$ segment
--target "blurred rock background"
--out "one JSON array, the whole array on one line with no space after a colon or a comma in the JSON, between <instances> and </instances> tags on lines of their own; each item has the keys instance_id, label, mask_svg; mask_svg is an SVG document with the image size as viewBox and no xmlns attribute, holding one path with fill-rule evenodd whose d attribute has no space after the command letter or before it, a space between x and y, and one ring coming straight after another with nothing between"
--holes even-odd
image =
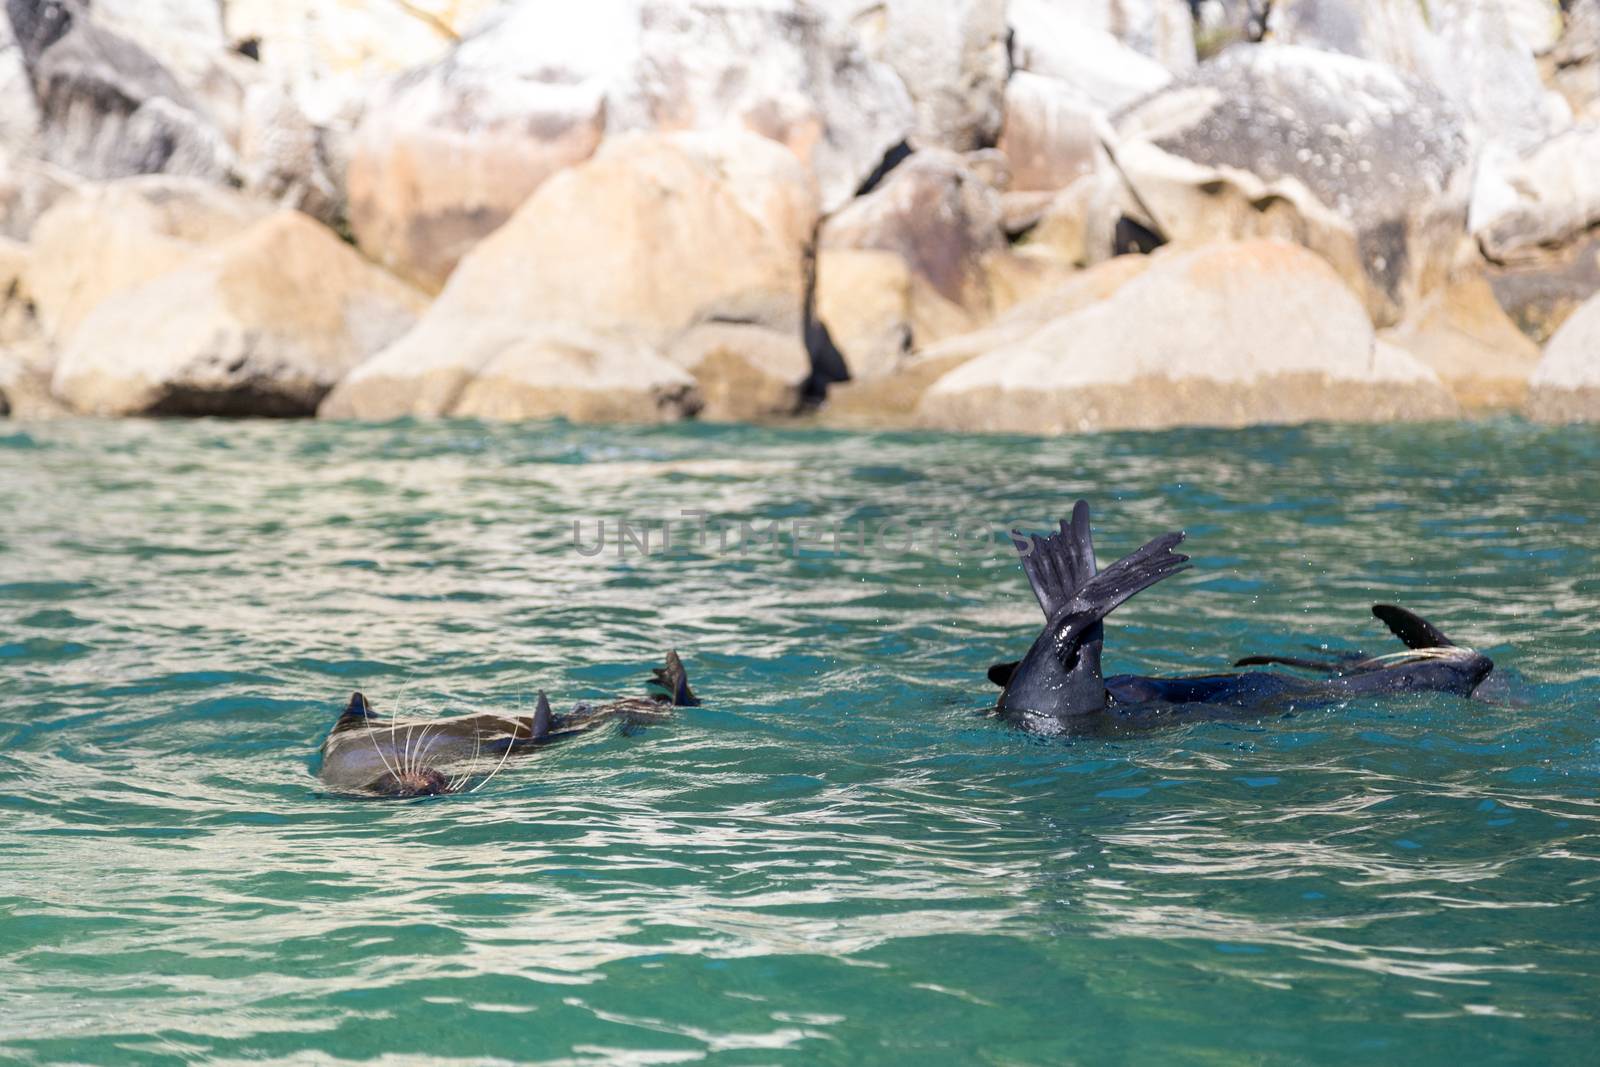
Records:
<instances>
[{"instance_id":1,"label":"blurred rock background","mask_svg":"<svg viewBox=\"0 0 1600 1067\"><path fill-rule=\"evenodd\" d=\"M1600 415L1600 0L590 0L5 0L0 26L0 410L28 418L59 413L493 417L617 420L817 418L837 424L1045 433L1190 424L1441 418L1509 410L1562 421Z\"/></svg>"}]
</instances>

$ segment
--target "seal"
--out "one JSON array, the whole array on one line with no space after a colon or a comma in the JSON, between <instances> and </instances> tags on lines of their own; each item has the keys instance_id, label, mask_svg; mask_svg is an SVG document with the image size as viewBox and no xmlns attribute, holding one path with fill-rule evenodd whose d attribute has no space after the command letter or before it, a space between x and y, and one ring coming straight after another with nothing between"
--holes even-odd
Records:
<instances>
[{"instance_id":1,"label":"seal","mask_svg":"<svg viewBox=\"0 0 1600 1067\"><path fill-rule=\"evenodd\" d=\"M1454 643L1429 621L1394 605L1376 604L1371 610L1408 647L1401 653L1372 657L1359 654L1333 659L1245 656L1235 666L1281 665L1316 674L1317 678L1270 671L1253 671L1162 678L1133 675L1102 676L1101 665L1105 617L1134 595L1189 567L1188 557L1174 551L1186 536L1180 531L1165 533L1102 570L1096 570L1087 501L1079 500L1058 533L1042 537L1012 533L1029 583L1048 621L1022 660L991 666L987 677L1003 689L996 707L999 716L1036 733L1057 734L1267 712L1362 697L1419 692L1442 692L1470 697L1494 669L1491 659Z\"/></svg>"},{"instance_id":2,"label":"seal","mask_svg":"<svg viewBox=\"0 0 1600 1067\"><path fill-rule=\"evenodd\" d=\"M672 707L699 705L677 653L669 652L662 667L654 668L649 685L656 691L645 697L629 697L598 705L580 704L565 714L555 714L544 691L539 693L533 715L523 716L485 714L439 719L397 720L380 718L361 692L354 693L322 744L318 778L330 791L372 797L403 798L444 794L479 788L499 771L513 754L563 740L614 719L637 726L663 720ZM479 770L485 759L495 761L486 777Z\"/></svg>"}]
</instances>

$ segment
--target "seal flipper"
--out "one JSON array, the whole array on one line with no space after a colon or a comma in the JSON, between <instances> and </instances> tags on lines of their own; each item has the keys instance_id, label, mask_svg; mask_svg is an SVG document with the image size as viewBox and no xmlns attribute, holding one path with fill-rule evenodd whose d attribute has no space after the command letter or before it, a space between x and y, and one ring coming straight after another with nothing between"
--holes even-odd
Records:
<instances>
[{"instance_id":1,"label":"seal flipper","mask_svg":"<svg viewBox=\"0 0 1600 1067\"><path fill-rule=\"evenodd\" d=\"M1394 605L1384 604L1374 604L1371 610L1373 615L1387 625L1391 632L1411 649L1449 647L1456 647L1454 642L1435 626L1418 615Z\"/></svg>"},{"instance_id":2,"label":"seal flipper","mask_svg":"<svg viewBox=\"0 0 1600 1067\"><path fill-rule=\"evenodd\" d=\"M1018 549L1024 571L1047 620L1058 614L1096 573L1088 502L1080 499L1073 506L1071 519L1059 522L1059 532L1045 537L1029 536L1013 531L1012 538ZM1064 684L1081 699L1102 690L1101 655L1103 644L1103 628L1097 621L1083 636L1077 658ZM987 673L991 682L1005 688L1019 662L997 664Z\"/></svg>"},{"instance_id":3,"label":"seal flipper","mask_svg":"<svg viewBox=\"0 0 1600 1067\"><path fill-rule=\"evenodd\" d=\"M541 690L538 694L535 713L530 724L530 732L529 741L542 741L550 734L553 722L553 713L546 694Z\"/></svg>"},{"instance_id":4,"label":"seal flipper","mask_svg":"<svg viewBox=\"0 0 1600 1067\"><path fill-rule=\"evenodd\" d=\"M674 649L667 653L664 666L653 669L651 683L669 694L662 702L669 703L675 706L699 706L700 702L689 686L686 669Z\"/></svg>"},{"instance_id":5,"label":"seal flipper","mask_svg":"<svg viewBox=\"0 0 1600 1067\"><path fill-rule=\"evenodd\" d=\"M1096 572L1087 501L1079 499L1074 505L1071 518L1060 522L1060 532L1045 537L1027 536L1013 530L1011 535L1018 548L1025 574L1046 618L1053 617Z\"/></svg>"},{"instance_id":6,"label":"seal flipper","mask_svg":"<svg viewBox=\"0 0 1600 1067\"><path fill-rule=\"evenodd\" d=\"M1106 616L1139 592L1188 567L1188 556L1171 551L1185 538L1181 531L1161 535L1088 580L1048 622L1010 678L998 704L1003 711L1069 717L1098 711L1106 706L1107 695L1097 662L1087 671L1086 640Z\"/></svg>"},{"instance_id":7,"label":"seal flipper","mask_svg":"<svg viewBox=\"0 0 1600 1067\"><path fill-rule=\"evenodd\" d=\"M360 691L356 691L352 695L349 702L330 732L330 735L348 730L366 728L372 720L377 718L377 714Z\"/></svg>"}]
</instances>

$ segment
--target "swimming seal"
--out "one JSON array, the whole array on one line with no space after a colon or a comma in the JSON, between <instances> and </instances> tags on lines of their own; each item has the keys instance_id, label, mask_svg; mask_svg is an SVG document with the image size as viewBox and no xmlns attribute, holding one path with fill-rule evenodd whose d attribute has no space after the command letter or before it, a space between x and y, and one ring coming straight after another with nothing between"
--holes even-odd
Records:
<instances>
[{"instance_id":1,"label":"swimming seal","mask_svg":"<svg viewBox=\"0 0 1600 1067\"><path fill-rule=\"evenodd\" d=\"M677 653L669 651L663 667L655 668L649 684L658 691L647 697L630 697L599 705L579 704L565 714L555 714L544 692L539 692L534 714L526 716L484 714L432 720L381 720L363 694L356 691L322 744L319 778L331 791L376 797L403 798L459 792L480 775L484 759L493 760L491 778L511 755L568 738L614 718L633 725L661 721L671 707L699 705Z\"/></svg>"},{"instance_id":2,"label":"swimming seal","mask_svg":"<svg viewBox=\"0 0 1600 1067\"><path fill-rule=\"evenodd\" d=\"M996 708L1000 716L1034 732L1053 734L1086 732L1103 728L1252 713L1367 696L1417 692L1445 692L1469 697L1494 668L1490 658L1455 644L1430 622L1402 608L1381 603L1371 609L1408 646L1405 652L1373 657L1356 654L1335 660L1247 655L1234 666L1281 665L1318 673L1315 678L1260 671L1161 678L1132 675L1101 676L1104 618L1134 595L1189 566L1188 557L1174 551L1186 536L1181 532L1165 533L1102 570L1096 570L1087 502L1079 500L1058 533L1042 537L1013 533L1024 570L1048 621L1022 661L992 665L987 676L1003 689Z\"/></svg>"}]
</instances>

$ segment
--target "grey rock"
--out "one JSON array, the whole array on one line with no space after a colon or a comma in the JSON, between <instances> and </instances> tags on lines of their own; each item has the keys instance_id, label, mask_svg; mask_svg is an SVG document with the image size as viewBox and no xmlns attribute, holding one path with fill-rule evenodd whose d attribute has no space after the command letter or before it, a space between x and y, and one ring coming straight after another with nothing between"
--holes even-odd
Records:
<instances>
[{"instance_id":1,"label":"grey rock","mask_svg":"<svg viewBox=\"0 0 1600 1067\"><path fill-rule=\"evenodd\" d=\"M40 128L37 147L41 157L90 178L108 178L148 173L185 174L221 181L229 179L237 169L233 151L211 119L164 65L138 44L97 23L82 0L7 0L6 9L39 110Z\"/></svg>"},{"instance_id":2,"label":"grey rock","mask_svg":"<svg viewBox=\"0 0 1600 1067\"><path fill-rule=\"evenodd\" d=\"M1293 46L1238 46L1117 117L1117 159L1138 196L1128 195L1121 208L1177 242L1191 243L1228 237L1275 236L1298 241L1327 258L1362 296L1376 323L1394 323L1407 302L1444 279L1464 234L1472 160L1471 145L1458 111L1441 92L1388 66Z\"/></svg>"},{"instance_id":3,"label":"grey rock","mask_svg":"<svg viewBox=\"0 0 1600 1067\"><path fill-rule=\"evenodd\" d=\"M1380 62L1417 77L1444 93L1467 118L1470 126L1483 141L1500 141L1518 151L1544 140L1565 120L1553 106L1541 81L1532 49L1520 33L1505 0L1463 0L1425 5L1412 0L1280 0L1272 5L1269 23L1273 41L1311 47Z\"/></svg>"}]
</instances>

